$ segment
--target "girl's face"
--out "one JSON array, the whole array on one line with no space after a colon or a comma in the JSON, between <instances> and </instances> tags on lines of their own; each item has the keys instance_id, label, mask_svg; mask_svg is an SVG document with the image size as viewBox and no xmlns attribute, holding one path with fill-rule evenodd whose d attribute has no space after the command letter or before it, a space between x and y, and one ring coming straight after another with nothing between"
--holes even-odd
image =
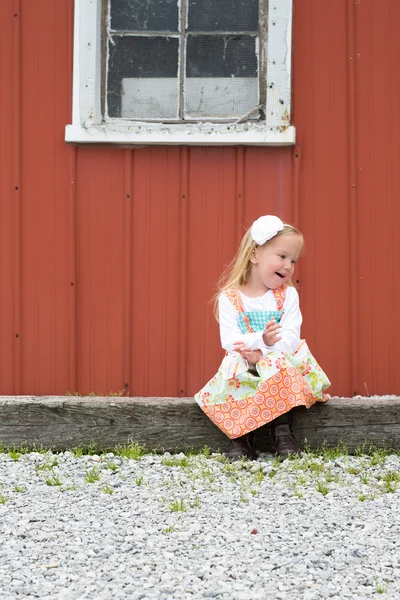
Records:
<instances>
[{"instance_id":1,"label":"girl's face","mask_svg":"<svg viewBox=\"0 0 400 600\"><path fill-rule=\"evenodd\" d=\"M302 240L296 233L276 237L262 246L258 246L255 250L254 255L251 259L252 265L251 275L255 283L268 289L276 289L288 281L292 276L294 271L294 267L299 257L302 247Z\"/></svg>"}]
</instances>

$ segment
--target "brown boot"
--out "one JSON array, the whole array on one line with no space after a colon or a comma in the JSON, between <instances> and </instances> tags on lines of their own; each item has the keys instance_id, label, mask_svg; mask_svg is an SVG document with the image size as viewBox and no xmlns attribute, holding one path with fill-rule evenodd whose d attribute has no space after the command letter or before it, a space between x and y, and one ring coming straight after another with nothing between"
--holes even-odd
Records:
<instances>
[{"instance_id":1,"label":"brown boot","mask_svg":"<svg viewBox=\"0 0 400 600\"><path fill-rule=\"evenodd\" d=\"M275 451L279 456L281 461L287 459L289 455L295 455L300 451L292 429L292 418L291 411L288 412L275 419L271 424L271 430Z\"/></svg>"},{"instance_id":2,"label":"brown boot","mask_svg":"<svg viewBox=\"0 0 400 600\"><path fill-rule=\"evenodd\" d=\"M252 460L256 457L255 456L253 445L253 432L242 436L235 439L230 440L230 444L228 450L224 454L226 458L233 460L240 460L246 458Z\"/></svg>"}]
</instances>

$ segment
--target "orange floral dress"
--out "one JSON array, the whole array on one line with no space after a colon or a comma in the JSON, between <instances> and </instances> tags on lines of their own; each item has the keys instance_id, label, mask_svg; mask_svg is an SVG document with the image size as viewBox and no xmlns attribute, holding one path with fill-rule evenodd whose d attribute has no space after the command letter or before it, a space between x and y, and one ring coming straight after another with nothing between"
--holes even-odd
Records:
<instances>
[{"instance_id":1,"label":"orange floral dress","mask_svg":"<svg viewBox=\"0 0 400 600\"><path fill-rule=\"evenodd\" d=\"M311 353L305 341L303 339L295 352L291 354L281 351L272 351L263 356L256 365L256 373L248 369L240 355L226 355L217 373L195 396L196 401L204 412L229 438L234 439L257 429L297 406L305 406L309 409L316 401L325 402L330 397L325 392L331 383ZM244 311L243 303L239 293L235 288L230 288L225 294L236 310L239 317ZM286 285L273 291L278 311L283 310L286 294ZM253 333L250 323L242 315L242 320L246 322L247 332Z\"/></svg>"}]
</instances>

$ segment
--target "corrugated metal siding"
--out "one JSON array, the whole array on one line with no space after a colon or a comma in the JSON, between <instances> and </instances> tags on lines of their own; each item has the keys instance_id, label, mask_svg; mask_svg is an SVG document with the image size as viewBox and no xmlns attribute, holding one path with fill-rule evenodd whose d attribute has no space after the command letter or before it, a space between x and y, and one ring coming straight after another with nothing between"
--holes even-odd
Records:
<instances>
[{"instance_id":1,"label":"corrugated metal siding","mask_svg":"<svg viewBox=\"0 0 400 600\"><path fill-rule=\"evenodd\" d=\"M400 4L395 0L295 1L294 44L294 118L299 142L295 148L77 148L63 143L64 127L71 119L73 1L3 0L0 4L0 292L0 394L63 394L67 391L108 393L124 389L133 395L191 395L215 372L222 355L210 300L223 267L230 262L245 228L261 213L273 212L301 227L308 246L297 273L304 317L304 337L332 380L332 394L400 393L400 375L394 366L399 359L396 268L400 255L396 225L399 220L399 114Z\"/></svg>"}]
</instances>

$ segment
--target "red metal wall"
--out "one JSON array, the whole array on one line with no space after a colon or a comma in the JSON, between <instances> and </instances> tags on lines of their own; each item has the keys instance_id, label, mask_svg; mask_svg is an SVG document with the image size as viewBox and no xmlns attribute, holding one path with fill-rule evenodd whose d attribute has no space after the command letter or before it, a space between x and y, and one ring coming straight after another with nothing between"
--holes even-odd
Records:
<instances>
[{"instance_id":1,"label":"red metal wall","mask_svg":"<svg viewBox=\"0 0 400 600\"><path fill-rule=\"evenodd\" d=\"M73 0L1 0L0 9L0 394L64 394L68 391L107 393L127 389L131 395L192 395L214 373L222 357L210 299L223 266L229 262L245 229L259 214L276 213L301 227L308 247L299 265L298 275L304 321L303 334L332 381L332 393L342 395L400 393L400 374L395 364L400 360L397 264L400 258L397 228L399 220L399 123L400 3L394 0L295 0L294 43L294 118L298 142L296 148L153 148L132 149L75 147L64 144L64 126L71 121Z\"/></svg>"}]
</instances>

